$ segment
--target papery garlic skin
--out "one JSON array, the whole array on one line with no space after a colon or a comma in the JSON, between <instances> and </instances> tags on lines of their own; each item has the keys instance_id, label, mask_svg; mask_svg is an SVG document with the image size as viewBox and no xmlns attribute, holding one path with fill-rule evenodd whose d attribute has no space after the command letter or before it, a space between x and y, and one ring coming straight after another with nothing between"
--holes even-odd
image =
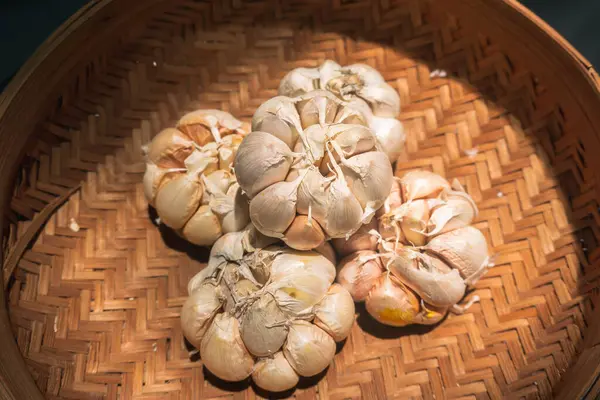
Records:
<instances>
[{"instance_id":1,"label":"papery garlic skin","mask_svg":"<svg viewBox=\"0 0 600 400\"><path fill-rule=\"evenodd\" d=\"M334 284L330 288L328 292L322 300L315 307L315 325L319 327L329 334L337 343L348 336L354 322L354 317L355 309L353 299L345 288L338 284Z\"/></svg>"},{"instance_id":2,"label":"papery garlic skin","mask_svg":"<svg viewBox=\"0 0 600 400\"><path fill-rule=\"evenodd\" d=\"M278 96L265 101L255 112L252 125L255 130L245 137L239 147L235 160L235 171L238 183L250 200L250 219L259 231L265 235L283 240L288 246L300 250L311 250L320 246L325 241L335 238L346 238L370 221L377 210L383 205L392 185L393 173L389 160L379 151L375 134L357 118L353 124L335 122L335 116L341 113L357 114L330 92L323 90L314 90L295 97Z\"/></svg>"},{"instance_id":3,"label":"papery garlic skin","mask_svg":"<svg viewBox=\"0 0 600 400\"><path fill-rule=\"evenodd\" d=\"M347 289L355 301L366 301L366 310L377 320L385 325L400 326L415 324L431 325L440 322L450 310L466 310L472 303L462 308L457 304L463 299L468 288L472 287L485 273L489 267L489 251L486 239L482 232L470 224L477 218L478 209L474 201L456 179L451 184L440 175L425 170L413 170L392 181L390 194L375 214L375 227L368 231L368 236L363 232L348 239L347 243L361 240L367 247L369 236L376 240L376 250L361 250L351 253L341 260L336 281Z\"/></svg>"},{"instance_id":4,"label":"papery garlic skin","mask_svg":"<svg viewBox=\"0 0 600 400\"><path fill-rule=\"evenodd\" d=\"M226 112L218 110L196 110L181 117L175 127L162 130L146 145L142 147L146 162L146 170L143 178L144 192L146 199L151 206L155 207L161 222L192 243L201 246L210 246L225 233L241 230L249 223L248 198L242 193L231 170L239 146L249 127Z\"/></svg>"},{"instance_id":5,"label":"papery garlic skin","mask_svg":"<svg viewBox=\"0 0 600 400\"><path fill-rule=\"evenodd\" d=\"M217 315L202 339L200 350L203 362L207 369L219 378L228 381L239 381L244 379L251 375L254 365L254 359L246 348L241 338L239 331L239 323L237 319L226 313L222 313Z\"/></svg>"},{"instance_id":6,"label":"papery garlic skin","mask_svg":"<svg viewBox=\"0 0 600 400\"><path fill-rule=\"evenodd\" d=\"M402 123L396 119L400 112L400 98L398 93L393 87L386 83L381 74L375 69L365 64L354 64L343 67L331 60L327 60L317 68L297 68L291 71L281 80L278 90L280 96L296 97L318 90L326 90L348 103L349 107L360 113L363 117L358 117L355 112L339 112L335 122L354 123L359 119L373 130L380 146L393 164L403 152L406 139Z\"/></svg>"},{"instance_id":7,"label":"papery garlic skin","mask_svg":"<svg viewBox=\"0 0 600 400\"><path fill-rule=\"evenodd\" d=\"M281 391L289 389L297 383L300 375L307 376L318 373L328 366L335 354L335 342L345 339L350 333L354 320L354 304L348 292L339 285L333 285L336 272L334 264L335 258L331 246L312 251L300 251L290 248L279 241L274 243L260 234L252 224L248 224L242 231L225 234L217 240L211 250L208 265L191 279L188 285L188 296L181 313L182 330L186 338L197 348L206 368L221 379L232 381L244 379L251 374L257 385L269 391Z\"/></svg>"},{"instance_id":8,"label":"papery garlic skin","mask_svg":"<svg viewBox=\"0 0 600 400\"><path fill-rule=\"evenodd\" d=\"M218 288L212 285L208 284L196 289L186 300L182 308L181 317L181 324L184 335L193 346L200 347L203 338L213 319L223 304L220 298Z\"/></svg>"},{"instance_id":9,"label":"papery garlic skin","mask_svg":"<svg viewBox=\"0 0 600 400\"><path fill-rule=\"evenodd\" d=\"M283 352L287 360L298 375L308 377L313 376L321 372L329 366L335 354L336 347L333 338L320 328L312 324L305 321L297 321L291 324L287 340L283 348Z\"/></svg>"},{"instance_id":10,"label":"papery garlic skin","mask_svg":"<svg viewBox=\"0 0 600 400\"><path fill-rule=\"evenodd\" d=\"M265 390L273 392L279 392L291 389L299 382L299 377L281 351L276 353L273 357L264 358L258 361L252 374L252 378L259 387Z\"/></svg>"}]
</instances>

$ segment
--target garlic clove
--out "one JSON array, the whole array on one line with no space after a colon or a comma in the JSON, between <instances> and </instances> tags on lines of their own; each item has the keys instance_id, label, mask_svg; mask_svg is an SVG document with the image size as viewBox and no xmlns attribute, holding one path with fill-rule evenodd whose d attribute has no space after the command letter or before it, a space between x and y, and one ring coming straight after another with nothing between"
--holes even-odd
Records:
<instances>
[{"instance_id":1,"label":"garlic clove","mask_svg":"<svg viewBox=\"0 0 600 400\"><path fill-rule=\"evenodd\" d=\"M400 112L400 98L398 92L391 86L384 82L377 84L367 84L360 90L359 95L360 97L369 103L373 112L373 115L379 117L394 118L398 116Z\"/></svg>"},{"instance_id":2,"label":"garlic clove","mask_svg":"<svg viewBox=\"0 0 600 400\"><path fill-rule=\"evenodd\" d=\"M402 197L407 202L418 199L430 197L435 197L444 190L449 190L451 185L441 176L432 172L424 170L414 170L407 173L401 178L400 183L402 191Z\"/></svg>"},{"instance_id":3,"label":"garlic clove","mask_svg":"<svg viewBox=\"0 0 600 400\"><path fill-rule=\"evenodd\" d=\"M376 117L374 116L369 122L369 128L374 132L381 149L386 153L391 163L395 163L404 151L406 136L403 124L395 118Z\"/></svg>"},{"instance_id":4,"label":"garlic clove","mask_svg":"<svg viewBox=\"0 0 600 400\"><path fill-rule=\"evenodd\" d=\"M205 109L207 110L198 110L188 113L181 117L176 126L180 130L195 141L198 145L203 146L211 142L220 142L225 135L236 133L242 127L242 123L230 114L220 110Z\"/></svg>"},{"instance_id":5,"label":"garlic clove","mask_svg":"<svg viewBox=\"0 0 600 400\"><path fill-rule=\"evenodd\" d=\"M326 332L337 342L346 338L349 334L355 319L355 308L353 300L350 294L345 288L338 284L333 284L322 301L315 306L315 317L314 324Z\"/></svg>"},{"instance_id":6,"label":"garlic clove","mask_svg":"<svg viewBox=\"0 0 600 400\"><path fill-rule=\"evenodd\" d=\"M160 188L165 184L185 171L185 169L167 169L161 168L154 164L155 163L147 162L143 180L144 194L146 199L150 205L155 206L155 198Z\"/></svg>"},{"instance_id":7,"label":"garlic clove","mask_svg":"<svg viewBox=\"0 0 600 400\"><path fill-rule=\"evenodd\" d=\"M325 239L324 232L316 220L309 220L307 216L301 215L297 215L285 233L282 239L286 244L292 248L299 250L312 250L324 243Z\"/></svg>"},{"instance_id":8,"label":"garlic clove","mask_svg":"<svg viewBox=\"0 0 600 400\"><path fill-rule=\"evenodd\" d=\"M443 262L426 254L422 254L408 248L401 248L396 250L396 254L390 261L388 267L391 272L405 284L413 290L426 302L435 306L448 307L458 303L465 293L466 289L466 284L456 269L446 273L441 271L439 265L443 265Z\"/></svg>"},{"instance_id":9,"label":"garlic clove","mask_svg":"<svg viewBox=\"0 0 600 400\"><path fill-rule=\"evenodd\" d=\"M451 191L444 194L445 201L440 205L435 207L428 222L428 237L434 236L470 225L475 217L477 216L478 210L476 205L472 198L466 193L457 191Z\"/></svg>"},{"instance_id":10,"label":"garlic clove","mask_svg":"<svg viewBox=\"0 0 600 400\"><path fill-rule=\"evenodd\" d=\"M291 150L295 145L295 142L298 137L298 132L301 132L303 129L301 124L300 117L296 109L296 100L285 96L276 96L269 99L260 105L255 112L252 119L252 131L261 131L259 127L264 119L271 116L275 116L280 120L286 123L292 131L292 139L288 146ZM286 143L288 136L285 135L279 139ZM282 132L276 129L272 134L275 136Z\"/></svg>"},{"instance_id":11,"label":"garlic clove","mask_svg":"<svg viewBox=\"0 0 600 400\"><path fill-rule=\"evenodd\" d=\"M297 142L298 134L296 130L291 127L285 122L279 118L275 115L267 115L256 124L255 130L258 131L267 132L276 137L285 143L289 148L293 148Z\"/></svg>"},{"instance_id":12,"label":"garlic clove","mask_svg":"<svg viewBox=\"0 0 600 400\"><path fill-rule=\"evenodd\" d=\"M366 300L366 308L368 313L379 322L391 326L400 327L412 324L419 311L419 300L414 292L409 289L396 278L389 274L384 274L378 280L376 284L370 292Z\"/></svg>"},{"instance_id":13,"label":"garlic clove","mask_svg":"<svg viewBox=\"0 0 600 400\"><path fill-rule=\"evenodd\" d=\"M243 135L233 134L228 136L227 136L221 141L221 145L218 151L219 165L219 169L229 171L233 165L237 151L237 150L243 139Z\"/></svg>"},{"instance_id":14,"label":"garlic clove","mask_svg":"<svg viewBox=\"0 0 600 400\"><path fill-rule=\"evenodd\" d=\"M427 253L437 256L443 260L451 267L458 271L463 278L468 281L482 269L487 267L489 258L488 247L485 237L480 230L472 226L468 226L444 233L431 239L425 247Z\"/></svg>"},{"instance_id":15,"label":"garlic clove","mask_svg":"<svg viewBox=\"0 0 600 400\"><path fill-rule=\"evenodd\" d=\"M391 191L393 180L393 171L388 158L384 153L376 151L372 151L351 157L346 161L342 161L342 170L348 183L349 188L356 197L364 209L364 214L362 218L363 223L369 222L376 211L380 208Z\"/></svg>"},{"instance_id":16,"label":"garlic clove","mask_svg":"<svg viewBox=\"0 0 600 400\"><path fill-rule=\"evenodd\" d=\"M177 129L171 128L166 128L158 133L145 148L146 160L162 168L180 168L184 167L184 161L194 150L194 143L183 133Z\"/></svg>"},{"instance_id":17,"label":"garlic clove","mask_svg":"<svg viewBox=\"0 0 600 400\"><path fill-rule=\"evenodd\" d=\"M275 183L258 193L250 202L250 206L249 211L251 220L259 231L265 235L279 238L283 238L285 232L292 223L296 215L297 188L299 183L295 182L287 182L283 181Z\"/></svg>"},{"instance_id":18,"label":"garlic clove","mask_svg":"<svg viewBox=\"0 0 600 400\"><path fill-rule=\"evenodd\" d=\"M227 313L223 313L217 315L202 339L200 351L204 365L208 370L219 378L224 380L233 382L242 380L250 376L253 370L254 365L254 361L251 355L245 347L239 333L239 323L237 319Z\"/></svg>"},{"instance_id":19,"label":"garlic clove","mask_svg":"<svg viewBox=\"0 0 600 400\"><path fill-rule=\"evenodd\" d=\"M316 304L320 302L325 295L331 283L324 273L314 272L297 272L272 282L267 287L270 292L274 294L276 300L280 308L290 316L300 316L312 313L312 309Z\"/></svg>"},{"instance_id":20,"label":"garlic clove","mask_svg":"<svg viewBox=\"0 0 600 400\"><path fill-rule=\"evenodd\" d=\"M209 174L205 174L208 181L213 184L215 189L224 194L228 191L229 187L235 182L235 178L233 174L227 170L219 169Z\"/></svg>"},{"instance_id":21,"label":"garlic clove","mask_svg":"<svg viewBox=\"0 0 600 400\"><path fill-rule=\"evenodd\" d=\"M334 123L333 122L338 111L339 100L330 92L323 90L314 90L298 97L298 101L296 105L297 110L300 117L301 123L304 128L317 124L321 125Z\"/></svg>"},{"instance_id":22,"label":"garlic clove","mask_svg":"<svg viewBox=\"0 0 600 400\"><path fill-rule=\"evenodd\" d=\"M240 145L234 161L236 178L239 184L251 200L258 193L269 186L273 184L284 180L290 169L292 161L292 155L289 147L279 139L267 133L258 131L254 131L246 136Z\"/></svg>"},{"instance_id":23,"label":"garlic clove","mask_svg":"<svg viewBox=\"0 0 600 400\"><path fill-rule=\"evenodd\" d=\"M231 210L223 215L221 220L222 230L225 233L241 231L245 227L247 226L250 221L249 212L249 202L247 197L236 182L230 189L227 194L228 197L233 199L233 206Z\"/></svg>"},{"instance_id":24,"label":"garlic clove","mask_svg":"<svg viewBox=\"0 0 600 400\"><path fill-rule=\"evenodd\" d=\"M334 264L324 256L315 251L300 251L284 247L270 265L271 269L271 280L274 281L280 280L290 275L298 273L300 274L313 273L321 276L331 285L335 278L336 272Z\"/></svg>"},{"instance_id":25,"label":"garlic clove","mask_svg":"<svg viewBox=\"0 0 600 400\"><path fill-rule=\"evenodd\" d=\"M187 289L188 291L188 295L190 295L206 283L204 282L215 273L216 269L214 266L207 266L193 276L188 283Z\"/></svg>"},{"instance_id":26,"label":"garlic clove","mask_svg":"<svg viewBox=\"0 0 600 400\"><path fill-rule=\"evenodd\" d=\"M212 211L210 206L202 205L188 221L183 228L183 235L190 243L200 246L211 246L223 233L221 224L217 216Z\"/></svg>"},{"instance_id":27,"label":"garlic clove","mask_svg":"<svg viewBox=\"0 0 600 400\"><path fill-rule=\"evenodd\" d=\"M314 251L315 251L322 255L335 266L337 263L337 259L336 254L334 249L329 242L325 241L319 246L314 249Z\"/></svg>"},{"instance_id":28,"label":"garlic clove","mask_svg":"<svg viewBox=\"0 0 600 400\"><path fill-rule=\"evenodd\" d=\"M352 125L341 124L328 127L327 132L327 136L335 142L345 157L349 157L363 153L374 149L376 145L377 140L373 133L368 127L359 125ZM326 175L330 172L331 162L329 154L326 153L320 165L320 170L321 174ZM336 153L332 153L336 162L340 162L340 156Z\"/></svg>"},{"instance_id":29,"label":"garlic clove","mask_svg":"<svg viewBox=\"0 0 600 400\"><path fill-rule=\"evenodd\" d=\"M296 386L299 381L299 377L281 351L276 353L273 357L263 358L256 363L254 370L252 374L252 378L257 385L264 390L275 392L279 392L288 390Z\"/></svg>"},{"instance_id":30,"label":"garlic clove","mask_svg":"<svg viewBox=\"0 0 600 400\"><path fill-rule=\"evenodd\" d=\"M428 203L424 200L420 199L406 204L398 218L400 218L400 225L405 242L414 246L422 246L427 242L426 228L429 218L429 211Z\"/></svg>"},{"instance_id":31,"label":"garlic clove","mask_svg":"<svg viewBox=\"0 0 600 400\"><path fill-rule=\"evenodd\" d=\"M371 290L384 271L383 266L375 251L366 250L353 253L343 258L338 266L338 272L336 281L348 291L355 302L360 302L364 301Z\"/></svg>"},{"instance_id":32,"label":"garlic clove","mask_svg":"<svg viewBox=\"0 0 600 400\"><path fill-rule=\"evenodd\" d=\"M357 231L362 224L363 210L360 203L349 189L345 181L338 178L329 186L326 192L327 196L326 209L324 218L318 212L313 216L321 225L329 237L334 238L348 237Z\"/></svg>"},{"instance_id":33,"label":"garlic clove","mask_svg":"<svg viewBox=\"0 0 600 400\"><path fill-rule=\"evenodd\" d=\"M370 109L368 104L363 100L359 98L353 98L346 102L339 108L334 122L341 124L356 124L365 126L369 126L369 122L372 117L372 112Z\"/></svg>"},{"instance_id":34,"label":"garlic clove","mask_svg":"<svg viewBox=\"0 0 600 400\"><path fill-rule=\"evenodd\" d=\"M278 89L278 94L284 96L295 97L310 92L319 88L319 80L320 76L318 68L309 68L299 67L301 68L296 68L287 73L280 82Z\"/></svg>"},{"instance_id":35,"label":"garlic clove","mask_svg":"<svg viewBox=\"0 0 600 400\"><path fill-rule=\"evenodd\" d=\"M328 192L325 191L331 183L315 168L311 167L306 171L299 171L297 174L305 174L299 186L297 194L297 211L299 214L308 215L309 209L311 213L311 217L320 222L324 221L326 217L328 202ZM289 176L288 179L293 178L293 176Z\"/></svg>"},{"instance_id":36,"label":"garlic clove","mask_svg":"<svg viewBox=\"0 0 600 400\"><path fill-rule=\"evenodd\" d=\"M222 304L215 286L210 284L205 284L197 288L186 300L181 310L181 316L180 316L182 331L187 340L196 348L200 348L202 340L216 315L221 308Z\"/></svg>"},{"instance_id":37,"label":"garlic clove","mask_svg":"<svg viewBox=\"0 0 600 400\"><path fill-rule=\"evenodd\" d=\"M332 79L342 74L341 71L342 67L339 64L332 60L325 60L317 69L319 73L320 80L319 87L326 88L328 82Z\"/></svg>"},{"instance_id":38,"label":"garlic clove","mask_svg":"<svg viewBox=\"0 0 600 400\"><path fill-rule=\"evenodd\" d=\"M198 171L194 171L177 177L164 184L156 195L155 204L157 213L163 223L173 229L177 230L181 229L192 216L198 210L203 193L203 188L200 180Z\"/></svg>"},{"instance_id":39,"label":"garlic clove","mask_svg":"<svg viewBox=\"0 0 600 400\"><path fill-rule=\"evenodd\" d=\"M250 353L256 356L267 356L272 355L279 351L287 338L288 333L288 329L284 324L287 320L286 315L280 309L272 296L264 295L251 305L242 318L240 331L243 342Z\"/></svg>"},{"instance_id":40,"label":"garlic clove","mask_svg":"<svg viewBox=\"0 0 600 400\"><path fill-rule=\"evenodd\" d=\"M351 236L348 239L344 238L337 238L330 240L339 255L343 257L355 252L363 250L369 250L374 251L377 247L377 238L368 232L374 229L377 229L378 223L376 219L372 219L368 224L363 225Z\"/></svg>"},{"instance_id":41,"label":"garlic clove","mask_svg":"<svg viewBox=\"0 0 600 400\"><path fill-rule=\"evenodd\" d=\"M211 248L209 255L209 266L224 261L240 261L244 256L243 238L244 232L234 232L225 234L218 239Z\"/></svg>"},{"instance_id":42,"label":"garlic clove","mask_svg":"<svg viewBox=\"0 0 600 400\"><path fill-rule=\"evenodd\" d=\"M286 343L283 348L284 356L298 375L307 377L316 375L326 369L334 358L336 348L335 343L331 336L320 328L312 324L305 321L295 321L291 326Z\"/></svg>"}]
</instances>

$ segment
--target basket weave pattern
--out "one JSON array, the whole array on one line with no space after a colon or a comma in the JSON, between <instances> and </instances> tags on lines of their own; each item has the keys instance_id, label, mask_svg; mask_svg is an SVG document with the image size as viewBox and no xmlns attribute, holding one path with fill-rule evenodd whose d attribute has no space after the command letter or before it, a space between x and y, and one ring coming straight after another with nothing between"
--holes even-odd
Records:
<instances>
[{"instance_id":1,"label":"basket weave pattern","mask_svg":"<svg viewBox=\"0 0 600 400\"><path fill-rule=\"evenodd\" d=\"M159 230L145 200L141 183L144 167L140 147L162 128L172 125L182 114L197 108L220 108L248 122L259 103L275 95L279 80L292 68L318 65L327 57L343 65L360 62L375 66L402 97L401 119L407 130L408 156L397 163L396 174L423 167L451 179L457 177L481 209L475 224L486 236L496 264L468 295L482 298L464 315L452 315L435 328L396 329L377 325L361 307L353 331L323 378L303 381L293 395L304 399L391 398L547 398L576 355L598 285L598 204L575 122L565 120L559 106L530 72L510 59L486 37L465 36L459 21L449 16L440 22L431 17L432 1L334 1L324 9L321 1L219 2L217 7L191 1L169 2L169 8L149 22L140 36L123 44L117 53L99 57L63 97L61 106L45 121L32 145L13 196L6 245L9 249L40 220L48 221L34 243L20 259L9 287L9 306L14 335L38 385L48 398L255 398L263 394L245 384L227 385L208 375L184 345L178 318L189 278L201 268L208 252L186 245L167 230ZM81 182L81 187L55 212L45 215L50 203Z\"/></svg>"}]
</instances>

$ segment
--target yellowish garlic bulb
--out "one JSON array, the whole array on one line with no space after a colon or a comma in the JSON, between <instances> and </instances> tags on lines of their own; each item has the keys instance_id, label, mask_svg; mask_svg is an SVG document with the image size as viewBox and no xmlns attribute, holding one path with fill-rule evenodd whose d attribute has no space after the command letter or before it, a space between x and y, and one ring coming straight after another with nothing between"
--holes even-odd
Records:
<instances>
[{"instance_id":1,"label":"yellowish garlic bulb","mask_svg":"<svg viewBox=\"0 0 600 400\"><path fill-rule=\"evenodd\" d=\"M300 375L308 376L321 372L332 361L335 351L335 342L347 338L354 321L354 304L349 293L339 285L333 285L336 273L334 264L324 254L333 252L332 247L321 246L319 251L297 251L279 242L273 244L263 238L251 223L242 230L225 234L217 240L211 250L208 266L194 276L188 284L189 296L182 309L181 322L185 337L200 350L200 355L207 369L220 378L229 381L241 380L252 374L258 386L271 391L288 390L297 383Z\"/></svg>"},{"instance_id":2,"label":"yellowish garlic bulb","mask_svg":"<svg viewBox=\"0 0 600 400\"><path fill-rule=\"evenodd\" d=\"M367 232L368 236L363 232L350 237L347 242L363 240L367 243L366 236L376 239L376 250L356 251L343 258L340 264L337 281L349 291L355 301L366 300L367 311L377 320L387 325L400 326L411 324L431 325L441 321L450 309L461 313L473 304L471 300L464 308L458 305L469 289L483 276L490 266L488 245L483 233L471 225L478 212L476 204L456 180L451 184L444 178L434 173L416 169L393 181L390 194L375 214L376 226Z\"/></svg>"},{"instance_id":3,"label":"yellowish garlic bulb","mask_svg":"<svg viewBox=\"0 0 600 400\"><path fill-rule=\"evenodd\" d=\"M265 390L273 392L279 392L291 389L299 383L299 377L281 351L279 351L272 357L264 358L258 361L252 374L252 378L259 387Z\"/></svg>"},{"instance_id":4,"label":"yellowish garlic bulb","mask_svg":"<svg viewBox=\"0 0 600 400\"><path fill-rule=\"evenodd\" d=\"M400 97L396 90L388 84L377 70L365 64L354 64L343 67L331 60L327 60L317 68L297 68L291 71L281 80L278 90L280 96L298 97L315 91L326 90L347 104L346 109L339 111L335 116L335 122L342 123L360 123L368 126L374 132L381 149L388 155L390 162L395 162L404 150L405 135L402 123L396 119L400 112Z\"/></svg>"},{"instance_id":5,"label":"yellowish garlic bulb","mask_svg":"<svg viewBox=\"0 0 600 400\"><path fill-rule=\"evenodd\" d=\"M334 238L346 238L370 221L389 193L393 180L393 172L389 160L380 152L375 135L366 125L338 123L334 119L339 113L358 114L346 107L345 103L326 90L314 90L297 97L278 96L268 100L259 107L253 117L252 126L255 130L245 137L239 147L235 160L235 173L239 184L250 200L250 218L258 230L265 235L283 240L288 246L301 250L310 250L321 246L324 241ZM353 122L361 122L357 117Z\"/></svg>"},{"instance_id":6,"label":"yellowish garlic bulb","mask_svg":"<svg viewBox=\"0 0 600 400\"><path fill-rule=\"evenodd\" d=\"M192 243L201 246L210 246L225 233L241 230L249 223L248 198L239 189L232 168L237 149L248 130L248 126L235 118L229 113L217 110L197 110L184 115L178 122L175 127L162 130L143 149L146 159L146 169L143 180L145 197L151 206L155 207L161 222Z\"/></svg>"}]
</instances>

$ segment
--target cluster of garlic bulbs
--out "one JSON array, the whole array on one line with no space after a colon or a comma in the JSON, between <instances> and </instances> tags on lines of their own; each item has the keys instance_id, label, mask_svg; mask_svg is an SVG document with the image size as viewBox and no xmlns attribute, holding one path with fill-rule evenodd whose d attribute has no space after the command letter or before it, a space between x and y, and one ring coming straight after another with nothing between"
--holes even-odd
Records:
<instances>
[{"instance_id":1,"label":"cluster of garlic bulbs","mask_svg":"<svg viewBox=\"0 0 600 400\"><path fill-rule=\"evenodd\" d=\"M396 180L384 205L377 213L377 218L349 238L333 241L333 245L343 258L338 266L337 281L350 292L355 301L365 301L366 310L379 322L393 326L403 326L411 324L434 324L440 321L450 309L465 311L457 303L464 297L466 290L485 274L490 264L487 243L481 231L470 225L478 212L475 203L456 180L451 184L441 176L427 171L415 170Z\"/></svg>"},{"instance_id":2,"label":"cluster of garlic bulbs","mask_svg":"<svg viewBox=\"0 0 600 400\"><path fill-rule=\"evenodd\" d=\"M328 91L316 90L297 97L277 96L263 103L254 114L252 121L252 132L247 135L240 145L235 159L235 172L238 183L250 200L250 220L263 235L282 239L289 246L298 250L314 249L330 238L348 237L366 223L370 222L376 212L383 204L392 187L393 175L391 164L386 156L381 150L371 129L367 127L362 113L348 106Z\"/></svg>"},{"instance_id":3,"label":"cluster of garlic bulbs","mask_svg":"<svg viewBox=\"0 0 600 400\"><path fill-rule=\"evenodd\" d=\"M185 114L174 127L161 130L143 149L146 160L146 169L143 181L146 199L156 210L161 222L192 243L198 245L209 246L225 233L239 231L249 223L248 201L236 181L232 168L237 149L249 129L229 113L217 110L198 110Z\"/></svg>"},{"instance_id":4,"label":"cluster of garlic bulbs","mask_svg":"<svg viewBox=\"0 0 600 400\"><path fill-rule=\"evenodd\" d=\"M280 83L278 91L279 95L295 97L320 89L329 91L348 103L348 106L360 110L363 114L369 127L374 131L378 141L388 156L391 162L395 162L403 151L405 140L405 135L402 123L396 119L400 112L400 97L394 88L387 84L381 74L375 69L365 64L354 64L343 67L331 60L327 60L316 68L297 68L289 72Z\"/></svg>"},{"instance_id":5,"label":"cluster of garlic bulbs","mask_svg":"<svg viewBox=\"0 0 600 400\"><path fill-rule=\"evenodd\" d=\"M250 224L245 230L222 236L212 247L208 265L188 283L189 296L181 310L181 324L184 335L193 346L199 349L205 367L219 378L228 381L239 381L251 376L258 386L269 391L281 391L290 389L296 385L300 376L313 376L324 370L332 361L336 348L335 342L347 338L354 321L354 303L348 291L334 282L336 270L331 260L316 251L298 251L282 245L278 241L262 235Z\"/></svg>"}]
</instances>

